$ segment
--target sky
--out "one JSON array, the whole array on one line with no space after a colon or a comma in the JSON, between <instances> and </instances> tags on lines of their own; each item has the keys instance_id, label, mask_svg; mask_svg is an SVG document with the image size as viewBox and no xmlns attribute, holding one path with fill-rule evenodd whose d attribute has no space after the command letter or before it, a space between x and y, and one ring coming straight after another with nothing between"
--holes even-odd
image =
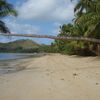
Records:
<instances>
[{"instance_id":1,"label":"sky","mask_svg":"<svg viewBox=\"0 0 100 100\"><path fill-rule=\"evenodd\" d=\"M11 32L21 34L35 34L48 35L52 35L57 36L55 35L59 34L59 27L64 24L71 22L74 17L74 13L73 10L76 3L77 2L71 2L71 0L6 0L10 3L13 4L16 9L18 12L18 16L16 17L10 16L3 19L3 20L6 24L10 30ZM19 39L25 39L27 38L17 37L11 37L10 39L7 37L0 36L0 42L6 42L13 41ZM33 38L35 39L30 38L38 43L45 44L49 44L54 40L46 39L41 39Z\"/></svg>"}]
</instances>

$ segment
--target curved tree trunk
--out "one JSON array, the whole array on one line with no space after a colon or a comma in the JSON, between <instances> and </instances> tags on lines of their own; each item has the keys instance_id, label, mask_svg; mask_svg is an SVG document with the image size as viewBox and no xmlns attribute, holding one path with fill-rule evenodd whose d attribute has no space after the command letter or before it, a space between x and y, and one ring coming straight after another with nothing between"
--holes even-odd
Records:
<instances>
[{"instance_id":1,"label":"curved tree trunk","mask_svg":"<svg viewBox=\"0 0 100 100\"><path fill-rule=\"evenodd\" d=\"M97 44L97 55L100 56L100 44Z\"/></svg>"},{"instance_id":2,"label":"curved tree trunk","mask_svg":"<svg viewBox=\"0 0 100 100\"><path fill-rule=\"evenodd\" d=\"M97 55L100 56L100 44L94 44L92 51Z\"/></svg>"},{"instance_id":3,"label":"curved tree trunk","mask_svg":"<svg viewBox=\"0 0 100 100\"><path fill-rule=\"evenodd\" d=\"M94 51L95 54L99 56L100 56L100 39L91 38L81 37L63 37L59 36L61 37L48 35L44 35L30 34L0 34L0 35L7 36L12 36L25 37L38 38L47 38L51 39L60 40L73 41L84 41L96 43L97 45Z\"/></svg>"},{"instance_id":4,"label":"curved tree trunk","mask_svg":"<svg viewBox=\"0 0 100 100\"><path fill-rule=\"evenodd\" d=\"M29 34L0 34L0 35L7 36L13 36L26 37L39 38L46 38L58 40L65 40L69 41L67 40L74 41L85 41L90 42L99 43L100 45L100 39L91 38L81 37L61 37L48 35L43 35Z\"/></svg>"}]
</instances>

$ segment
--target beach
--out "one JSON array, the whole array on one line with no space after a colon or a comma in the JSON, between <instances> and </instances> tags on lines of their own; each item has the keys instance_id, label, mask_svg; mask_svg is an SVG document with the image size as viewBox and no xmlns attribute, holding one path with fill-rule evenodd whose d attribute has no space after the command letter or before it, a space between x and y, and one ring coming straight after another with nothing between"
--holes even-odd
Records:
<instances>
[{"instance_id":1,"label":"beach","mask_svg":"<svg viewBox=\"0 0 100 100\"><path fill-rule=\"evenodd\" d=\"M0 75L0 100L99 100L100 96L100 57L83 57L74 55L72 56L57 54L46 54L34 58L34 57L27 58L23 59L11 60L8 61L9 65L8 68L10 69L8 70L5 68L8 71Z\"/></svg>"}]
</instances>

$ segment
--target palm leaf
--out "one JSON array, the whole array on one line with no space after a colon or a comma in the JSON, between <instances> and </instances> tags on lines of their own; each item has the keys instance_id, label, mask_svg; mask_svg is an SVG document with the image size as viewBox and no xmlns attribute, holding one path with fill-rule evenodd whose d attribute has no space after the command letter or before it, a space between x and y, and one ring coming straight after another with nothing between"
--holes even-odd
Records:
<instances>
[{"instance_id":1,"label":"palm leaf","mask_svg":"<svg viewBox=\"0 0 100 100\"><path fill-rule=\"evenodd\" d=\"M3 33L10 33L10 30L9 32L8 26L7 28L4 22L0 20L0 32Z\"/></svg>"},{"instance_id":2,"label":"palm leaf","mask_svg":"<svg viewBox=\"0 0 100 100\"><path fill-rule=\"evenodd\" d=\"M13 5L7 2L5 1L7 0L0 0L0 18L6 17L6 16L10 15L17 16L17 12L14 8ZM9 29L8 28L2 20L0 20L0 32L6 33L10 33Z\"/></svg>"},{"instance_id":3,"label":"palm leaf","mask_svg":"<svg viewBox=\"0 0 100 100\"><path fill-rule=\"evenodd\" d=\"M10 4L5 1L7 0L1 0L0 3L0 17L3 17L11 14L12 15L17 16L17 12L14 8L13 5Z\"/></svg>"}]
</instances>

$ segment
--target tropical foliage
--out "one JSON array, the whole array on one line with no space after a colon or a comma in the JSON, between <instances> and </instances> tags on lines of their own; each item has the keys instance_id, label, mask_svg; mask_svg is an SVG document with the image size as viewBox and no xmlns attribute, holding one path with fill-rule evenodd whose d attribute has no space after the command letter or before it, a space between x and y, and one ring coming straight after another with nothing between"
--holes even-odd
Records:
<instances>
[{"instance_id":1,"label":"tropical foliage","mask_svg":"<svg viewBox=\"0 0 100 100\"><path fill-rule=\"evenodd\" d=\"M3 18L9 15L17 16L17 13L12 4L9 3L5 0L0 0L0 32L6 33L10 33L10 32L8 28L2 20L2 18Z\"/></svg>"},{"instance_id":2,"label":"tropical foliage","mask_svg":"<svg viewBox=\"0 0 100 100\"><path fill-rule=\"evenodd\" d=\"M100 0L79 0L76 5L74 9L75 17L73 21L73 23L65 24L61 26L60 27L60 32L58 36L71 36L75 37L73 36L84 37L88 37L93 38L100 39L100 32L99 34L100 30ZM61 53L76 54L89 55L93 54L94 56L95 54L98 55L100 54L100 44L92 43L88 42L76 41L78 42L74 41L65 42L67 41L54 40L56 41L54 43L58 48ZM70 0L73 1L75 0Z\"/></svg>"}]
</instances>

